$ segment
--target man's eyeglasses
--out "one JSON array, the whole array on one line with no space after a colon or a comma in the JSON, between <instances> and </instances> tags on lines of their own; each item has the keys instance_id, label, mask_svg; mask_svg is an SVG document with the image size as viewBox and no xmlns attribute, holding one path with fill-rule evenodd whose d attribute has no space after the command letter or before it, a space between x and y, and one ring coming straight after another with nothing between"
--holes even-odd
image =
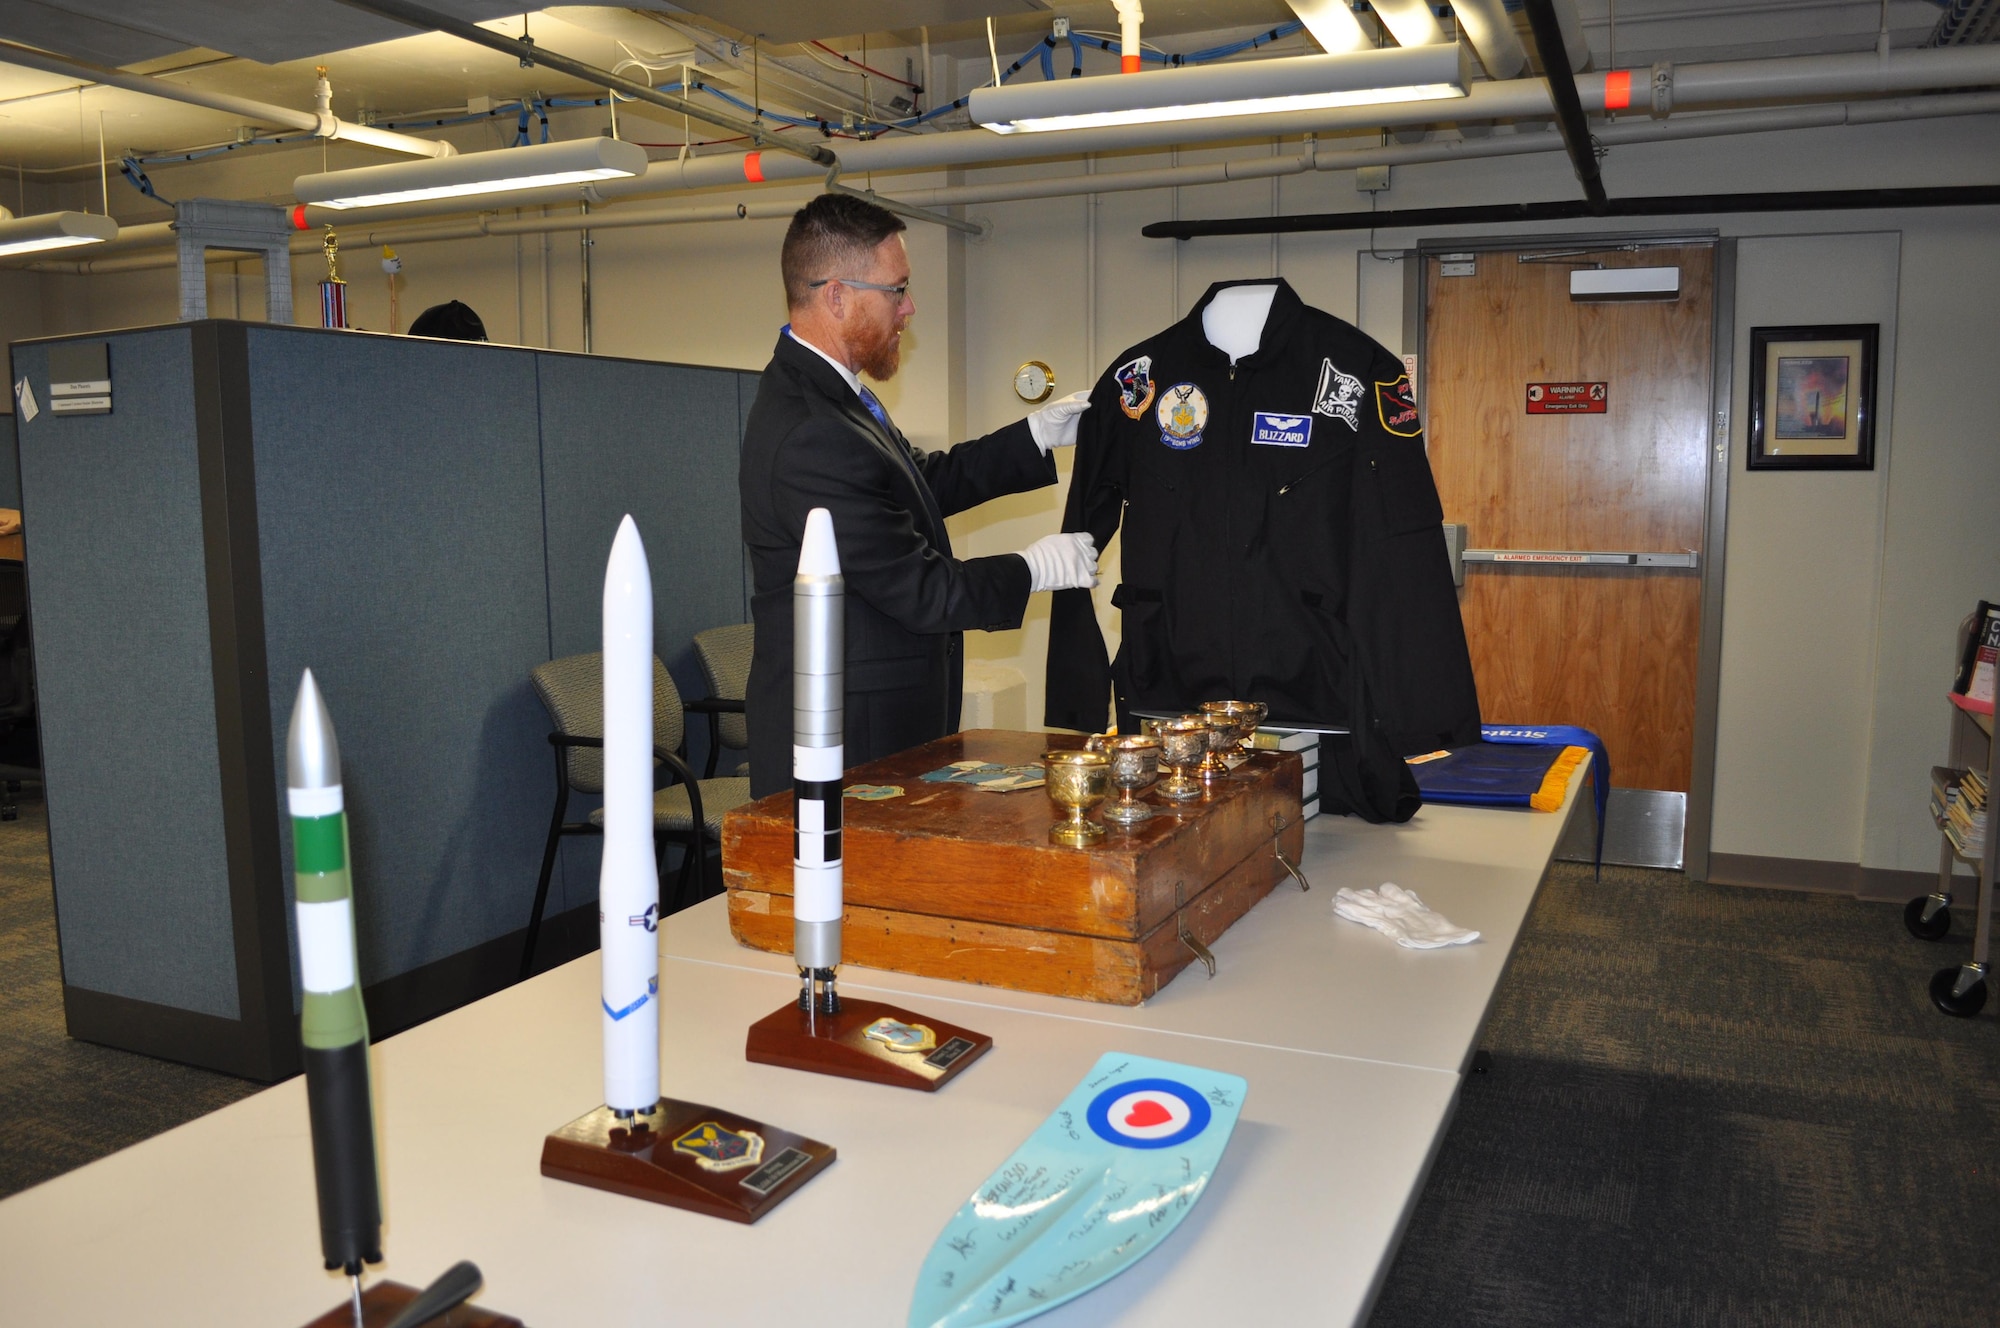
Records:
<instances>
[{"instance_id":1,"label":"man's eyeglasses","mask_svg":"<svg viewBox=\"0 0 2000 1328\"><path fill-rule=\"evenodd\" d=\"M894 285L883 284L844 278L827 278L813 281L808 283L809 288L815 289L834 281L838 281L851 288L889 293L895 296L898 302L906 296L910 285L909 281Z\"/></svg>"}]
</instances>

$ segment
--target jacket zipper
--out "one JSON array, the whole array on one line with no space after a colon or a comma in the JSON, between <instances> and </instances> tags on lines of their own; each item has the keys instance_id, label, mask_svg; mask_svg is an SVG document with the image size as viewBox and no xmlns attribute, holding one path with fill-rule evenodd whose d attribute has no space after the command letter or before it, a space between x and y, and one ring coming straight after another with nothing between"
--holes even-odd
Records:
<instances>
[{"instance_id":1,"label":"jacket zipper","mask_svg":"<svg viewBox=\"0 0 2000 1328\"><path fill-rule=\"evenodd\" d=\"M1332 463L1333 457L1327 457L1318 464L1302 474L1287 482L1276 490L1278 496L1284 496L1294 487L1313 475L1326 468Z\"/></svg>"}]
</instances>

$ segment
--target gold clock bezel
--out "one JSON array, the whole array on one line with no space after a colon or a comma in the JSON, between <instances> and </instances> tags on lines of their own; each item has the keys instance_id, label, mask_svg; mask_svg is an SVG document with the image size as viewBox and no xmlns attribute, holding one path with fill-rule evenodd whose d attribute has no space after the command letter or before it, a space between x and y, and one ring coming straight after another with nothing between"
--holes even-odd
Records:
<instances>
[{"instance_id":1,"label":"gold clock bezel","mask_svg":"<svg viewBox=\"0 0 2000 1328\"><path fill-rule=\"evenodd\" d=\"M1054 371L1048 364L1039 360L1028 360L1018 366L1013 377L1013 386L1018 397L1029 404L1039 404L1046 401L1055 394L1056 380ZM1021 375L1031 368L1039 369L1045 377L1045 387L1039 396L1029 396L1021 390Z\"/></svg>"}]
</instances>

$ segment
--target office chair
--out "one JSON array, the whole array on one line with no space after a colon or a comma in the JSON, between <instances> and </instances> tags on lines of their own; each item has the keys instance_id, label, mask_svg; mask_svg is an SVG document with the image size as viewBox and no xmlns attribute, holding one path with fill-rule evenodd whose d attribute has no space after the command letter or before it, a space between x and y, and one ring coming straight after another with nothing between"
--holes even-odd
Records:
<instances>
[{"instance_id":1,"label":"office chair","mask_svg":"<svg viewBox=\"0 0 2000 1328\"><path fill-rule=\"evenodd\" d=\"M594 810L586 822L565 820L570 793L601 794L603 790L602 727L602 656L594 652L550 661L531 669L531 684L556 727L547 737L555 754L556 798L522 958L521 978L530 976L549 883L562 836L602 833L603 809ZM685 852L674 895L674 912L692 902L688 889L699 863L706 880L706 840L710 835L720 844L722 818L727 811L750 801L748 778L696 779L684 760L685 730L681 698L663 663L654 658L654 756L676 782L655 791L654 832L660 857L667 841L683 843Z\"/></svg>"},{"instance_id":2,"label":"office chair","mask_svg":"<svg viewBox=\"0 0 2000 1328\"><path fill-rule=\"evenodd\" d=\"M704 713L708 716L710 745L705 777L714 777L721 748L747 752L749 738L744 709L753 652L753 627L749 624L736 624L706 630L695 635L694 648L709 685L709 696L688 706L690 712ZM739 761L734 774L747 777L749 773L748 761Z\"/></svg>"}]
</instances>

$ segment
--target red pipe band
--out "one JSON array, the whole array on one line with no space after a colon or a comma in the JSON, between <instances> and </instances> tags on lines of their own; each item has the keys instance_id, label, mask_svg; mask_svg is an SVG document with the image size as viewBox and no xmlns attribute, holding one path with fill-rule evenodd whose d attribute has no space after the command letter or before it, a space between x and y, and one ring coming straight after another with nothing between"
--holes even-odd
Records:
<instances>
[{"instance_id":1,"label":"red pipe band","mask_svg":"<svg viewBox=\"0 0 2000 1328\"><path fill-rule=\"evenodd\" d=\"M1630 70L1611 71L1605 75L1604 94L1604 109L1609 110L1627 109L1631 104L1631 88L1632 76Z\"/></svg>"},{"instance_id":2,"label":"red pipe band","mask_svg":"<svg viewBox=\"0 0 2000 1328\"><path fill-rule=\"evenodd\" d=\"M745 154L743 165L743 170L746 181L760 184L766 180L761 168L761 151L752 151Z\"/></svg>"},{"instance_id":3,"label":"red pipe band","mask_svg":"<svg viewBox=\"0 0 2000 1328\"><path fill-rule=\"evenodd\" d=\"M306 205L297 203L291 211L291 221L295 228L302 231L310 228L306 219Z\"/></svg>"},{"instance_id":4,"label":"red pipe band","mask_svg":"<svg viewBox=\"0 0 2000 1328\"><path fill-rule=\"evenodd\" d=\"M1121 72L1127 74L1137 73L1141 71L1141 56L1134 54L1121 54Z\"/></svg>"}]
</instances>

